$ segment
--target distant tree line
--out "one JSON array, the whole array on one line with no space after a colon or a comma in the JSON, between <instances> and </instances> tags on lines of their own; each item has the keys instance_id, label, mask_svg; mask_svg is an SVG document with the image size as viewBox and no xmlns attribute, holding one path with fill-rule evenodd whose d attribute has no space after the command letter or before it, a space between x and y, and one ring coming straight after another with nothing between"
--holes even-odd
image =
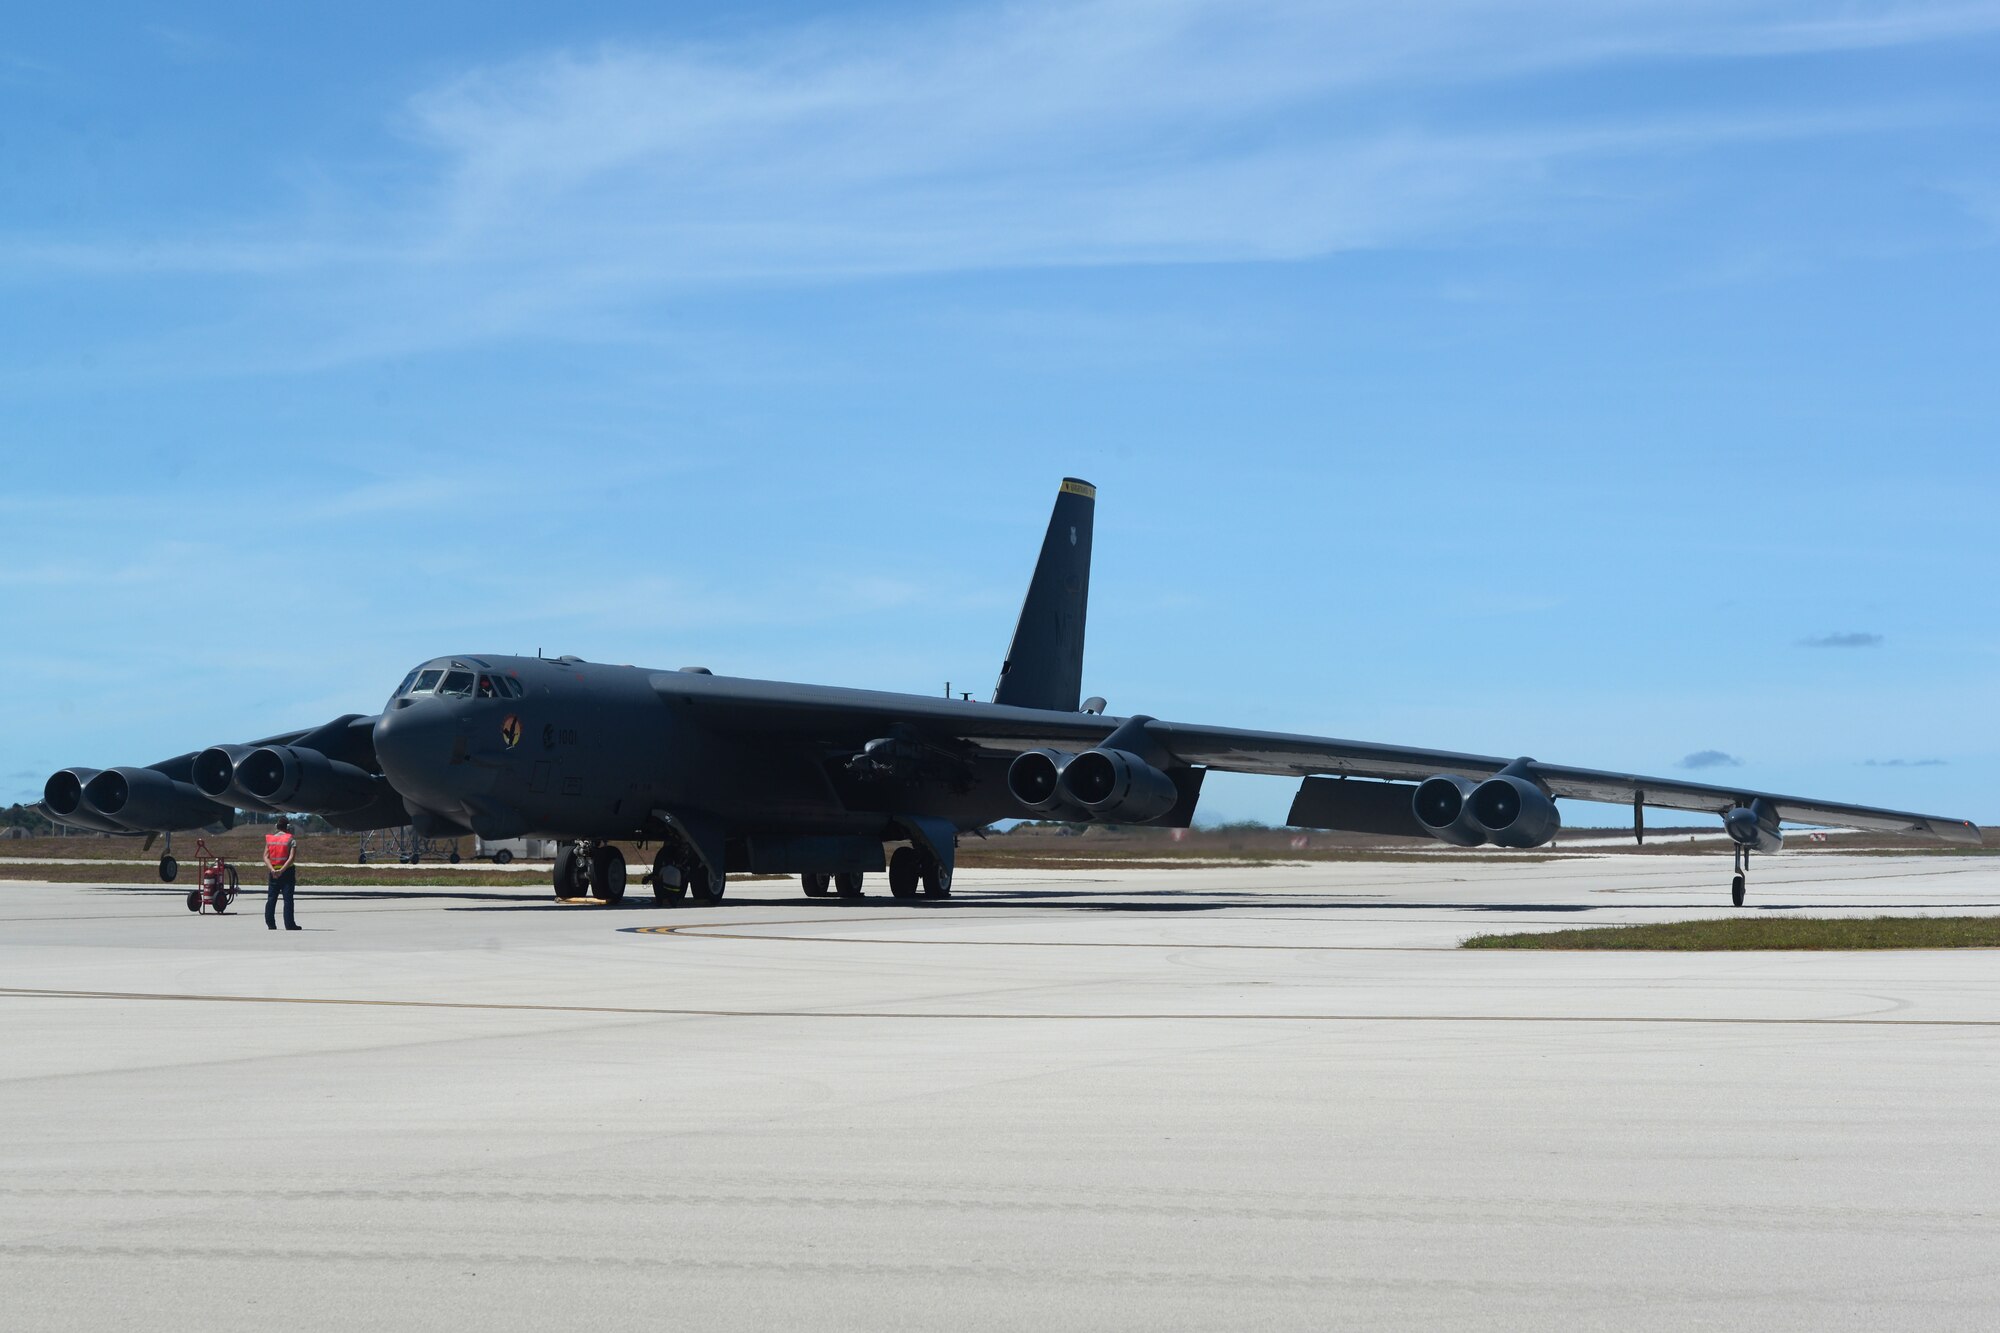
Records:
<instances>
[{"instance_id":1,"label":"distant tree line","mask_svg":"<svg viewBox=\"0 0 2000 1333\"><path fill-rule=\"evenodd\" d=\"M7 807L5 811L0 813L0 828L21 828L31 836L45 836L55 832L55 824L34 807L16 803Z\"/></svg>"}]
</instances>

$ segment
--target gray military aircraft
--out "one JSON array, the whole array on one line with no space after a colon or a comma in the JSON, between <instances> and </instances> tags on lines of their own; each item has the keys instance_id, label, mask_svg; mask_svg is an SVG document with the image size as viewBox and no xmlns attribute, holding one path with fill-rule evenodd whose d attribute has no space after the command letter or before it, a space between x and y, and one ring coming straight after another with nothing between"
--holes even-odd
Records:
<instances>
[{"instance_id":1,"label":"gray military aircraft","mask_svg":"<svg viewBox=\"0 0 2000 1333\"><path fill-rule=\"evenodd\" d=\"M1631 804L1641 840L1645 806L1718 815L1735 848L1732 901L1742 905L1750 853L1779 851L1784 821L1916 834L1973 845L1982 835L1969 821L1539 762L1317 737L1104 715L1103 700L1081 698L1095 487L1069 478L1063 481L991 703L723 677L701 668L666 670L489 654L439 657L408 673L379 714L344 716L314 728L189 753L142 768L64 769L47 780L42 808L58 822L103 831L170 836L161 878L172 880L171 832L232 822L237 811L314 813L349 831L410 825L427 837L556 838L555 895L621 903L628 872L618 840L659 845L647 880L659 905L720 901L730 872L798 874L808 895L861 896L865 875L885 869L896 897L949 895L958 834L1010 817L1187 827L1208 769L1300 778L1288 822L1297 826L1526 849L1548 843L1559 829L1558 798Z\"/></svg>"}]
</instances>

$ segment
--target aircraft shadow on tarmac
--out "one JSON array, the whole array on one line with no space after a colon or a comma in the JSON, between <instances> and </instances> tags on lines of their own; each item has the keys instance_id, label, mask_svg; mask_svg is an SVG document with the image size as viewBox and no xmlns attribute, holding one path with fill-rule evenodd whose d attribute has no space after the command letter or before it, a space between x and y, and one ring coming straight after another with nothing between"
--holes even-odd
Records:
<instances>
[{"instance_id":1,"label":"aircraft shadow on tarmac","mask_svg":"<svg viewBox=\"0 0 2000 1333\"><path fill-rule=\"evenodd\" d=\"M1121 914L1269 911L1291 914L1310 912L1411 912L1584 914L1601 910L1682 912L1694 907L1719 905L1705 902L1641 904L1625 902L1599 904L1504 901L1419 901L1369 899L1317 900L1244 891L1161 890L1158 896L1108 898L1099 890L1038 888L1012 891L982 891L975 897L897 899L892 896L808 899L798 895L743 896L731 891L722 907L797 909L804 906L860 911L874 909L972 911L1039 906L1055 911ZM610 912L622 917L634 912L681 912L694 907L663 908L640 897L615 909L589 902L565 903L497 890L430 888L301 887L297 894L302 907L309 902L431 902L450 912ZM1936 905L1910 902L1768 902L1749 905L1758 911L1857 910L1900 910ZM101 885L94 891L113 894L181 896L182 890L141 885ZM234 909L244 913L261 905L262 889L246 885ZM1949 903L1952 908L1970 910L2000 908L2000 903Z\"/></svg>"}]
</instances>

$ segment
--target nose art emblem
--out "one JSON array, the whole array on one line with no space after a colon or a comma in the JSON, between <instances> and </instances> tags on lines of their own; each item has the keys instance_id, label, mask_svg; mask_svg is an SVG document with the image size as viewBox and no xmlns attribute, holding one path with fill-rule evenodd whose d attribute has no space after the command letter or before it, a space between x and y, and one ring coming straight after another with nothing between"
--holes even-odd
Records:
<instances>
[{"instance_id":1,"label":"nose art emblem","mask_svg":"<svg viewBox=\"0 0 2000 1333\"><path fill-rule=\"evenodd\" d=\"M522 726L517 715L507 715L501 725L501 736L507 748L511 749L519 742L522 736Z\"/></svg>"}]
</instances>

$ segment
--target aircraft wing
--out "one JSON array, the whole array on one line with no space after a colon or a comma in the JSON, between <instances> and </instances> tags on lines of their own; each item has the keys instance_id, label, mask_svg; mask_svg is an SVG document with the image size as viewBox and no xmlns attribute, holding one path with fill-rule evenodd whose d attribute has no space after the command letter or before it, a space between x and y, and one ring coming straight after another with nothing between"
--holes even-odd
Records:
<instances>
[{"instance_id":1,"label":"aircraft wing","mask_svg":"<svg viewBox=\"0 0 2000 1333\"><path fill-rule=\"evenodd\" d=\"M1365 778L1420 781L1440 773L1482 778L1498 772L1511 761L1497 757L1306 736L1187 725L1154 721L1146 729L1181 761L1229 771L1289 776L1340 775ZM1981 844L1979 828L1969 821L1763 792L1749 787L1723 786L1534 762L1534 773L1555 796L1613 804L1641 803L1651 807L1720 814L1762 796L1786 821L1925 835L1967 845Z\"/></svg>"},{"instance_id":2,"label":"aircraft wing","mask_svg":"<svg viewBox=\"0 0 2000 1333\"><path fill-rule=\"evenodd\" d=\"M911 730L934 742L957 742L1004 753L1046 747L1075 750L1100 744L1126 719L923 696L664 671L650 677L655 690L668 705L687 708L718 732L793 733L829 746L859 748L873 738ZM1506 758L1331 738L1144 720L1144 729L1162 751L1180 764L1226 771L1302 778L1323 775L1414 782L1444 773L1484 779L1510 763ZM1713 785L1535 762L1534 774L1556 797L1720 814L1762 796L1786 821L1918 834L1971 846L1982 842L1978 827L1968 821L1762 792L1753 788Z\"/></svg>"}]
</instances>

